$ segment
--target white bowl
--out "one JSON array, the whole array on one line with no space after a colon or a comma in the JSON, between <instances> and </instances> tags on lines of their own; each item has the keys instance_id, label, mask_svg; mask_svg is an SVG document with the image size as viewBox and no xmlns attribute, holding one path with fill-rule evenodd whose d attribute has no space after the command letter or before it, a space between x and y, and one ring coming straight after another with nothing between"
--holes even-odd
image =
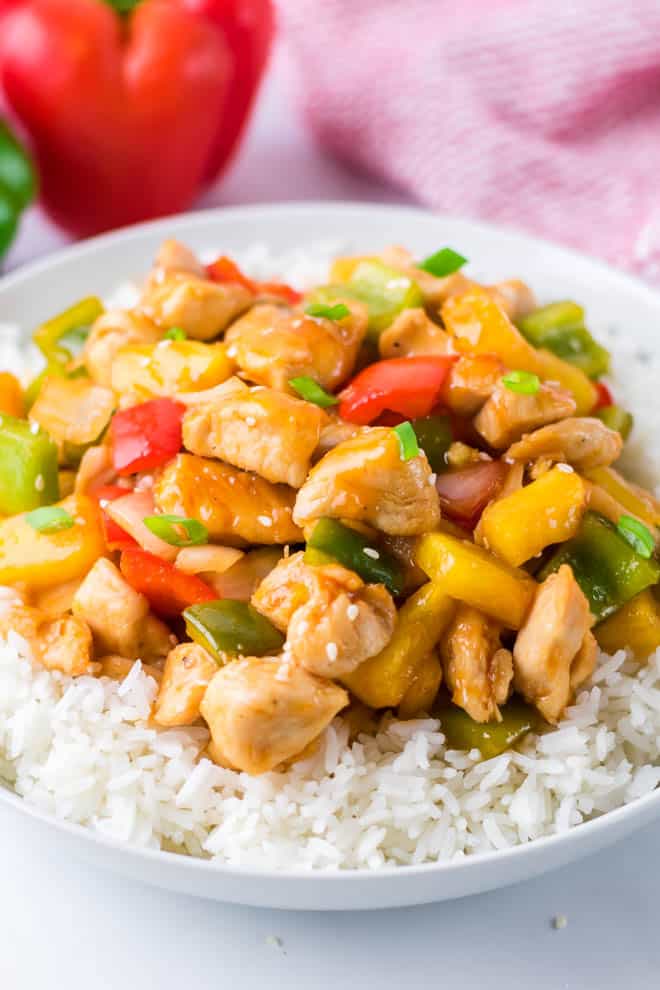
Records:
<instances>
[{"instance_id":1,"label":"white bowl","mask_svg":"<svg viewBox=\"0 0 660 990\"><path fill-rule=\"evenodd\" d=\"M413 209L333 203L329 204L282 205L209 211L146 224L84 242L10 275L0 281L0 320L20 323L27 331L83 294L107 295L121 282L143 272L164 236L176 236L201 252L229 253L244 250L256 241L265 241L275 253L326 239L335 240L355 251L370 251L398 241L424 256L444 244L454 245L477 263L472 268L491 281L516 275L526 280L544 297L574 297L585 303L596 327L617 323L633 334L641 349L658 350L653 328L660 322L660 297L636 280L575 252L500 228L438 216ZM225 866L168 853L144 850L105 839L84 828L59 822L33 809L15 795L0 788L0 809L8 827L32 830L35 842L49 843L54 855L70 855L164 888L213 899L265 907L332 910L392 907L439 901L497 888L529 878L598 850L660 816L660 790L565 833L503 851L470 857L461 861L420 866L329 873L277 872Z\"/></svg>"}]
</instances>

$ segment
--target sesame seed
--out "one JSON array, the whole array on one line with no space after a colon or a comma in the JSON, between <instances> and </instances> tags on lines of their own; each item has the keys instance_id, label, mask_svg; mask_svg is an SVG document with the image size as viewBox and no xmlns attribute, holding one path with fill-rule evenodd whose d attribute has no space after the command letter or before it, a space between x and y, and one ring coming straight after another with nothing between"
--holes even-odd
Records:
<instances>
[{"instance_id":1,"label":"sesame seed","mask_svg":"<svg viewBox=\"0 0 660 990\"><path fill-rule=\"evenodd\" d=\"M437 480L437 474L435 473L431 473L429 477L429 485L434 486Z\"/></svg>"},{"instance_id":2,"label":"sesame seed","mask_svg":"<svg viewBox=\"0 0 660 990\"><path fill-rule=\"evenodd\" d=\"M333 642L326 643L326 654L329 661L332 662L336 661L338 654L338 649L337 644Z\"/></svg>"},{"instance_id":3,"label":"sesame seed","mask_svg":"<svg viewBox=\"0 0 660 990\"><path fill-rule=\"evenodd\" d=\"M290 677L291 670L289 664L286 662L282 662L279 666L275 674L275 679L279 681L287 681Z\"/></svg>"},{"instance_id":4,"label":"sesame seed","mask_svg":"<svg viewBox=\"0 0 660 990\"><path fill-rule=\"evenodd\" d=\"M273 521L271 517L263 515L259 515L261 516L257 516L257 521L262 525L266 527L270 527L273 525Z\"/></svg>"},{"instance_id":5,"label":"sesame seed","mask_svg":"<svg viewBox=\"0 0 660 990\"><path fill-rule=\"evenodd\" d=\"M286 544L283 549L283 556L286 560L290 555L290 545Z\"/></svg>"},{"instance_id":6,"label":"sesame seed","mask_svg":"<svg viewBox=\"0 0 660 990\"><path fill-rule=\"evenodd\" d=\"M370 558L376 560L380 558L380 553L375 549L367 546L364 550L364 554Z\"/></svg>"},{"instance_id":7,"label":"sesame seed","mask_svg":"<svg viewBox=\"0 0 660 990\"><path fill-rule=\"evenodd\" d=\"M45 482L42 474L40 474L35 478L34 486L37 491L42 492L45 486Z\"/></svg>"},{"instance_id":8,"label":"sesame seed","mask_svg":"<svg viewBox=\"0 0 660 990\"><path fill-rule=\"evenodd\" d=\"M358 617L359 611L358 606L353 603L348 606L347 611L347 616L350 621L354 621Z\"/></svg>"},{"instance_id":9,"label":"sesame seed","mask_svg":"<svg viewBox=\"0 0 660 990\"><path fill-rule=\"evenodd\" d=\"M30 426L30 431L33 435L37 435L40 431L40 424L36 422L33 422Z\"/></svg>"},{"instance_id":10,"label":"sesame seed","mask_svg":"<svg viewBox=\"0 0 660 990\"><path fill-rule=\"evenodd\" d=\"M139 361L139 365L146 368L150 364L151 358L148 356L143 356Z\"/></svg>"},{"instance_id":11,"label":"sesame seed","mask_svg":"<svg viewBox=\"0 0 660 990\"><path fill-rule=\"evenodd\" d=\"M553 927L557 930L565 929L569 921L564 914L559 914L554 917L552 923Z\"/></svg>"},{"instance_id":12,"label":"sesame seed","mask_svg":"<svg viewBox=\"0 0 660 990\"><path fill-rule=\"evenodd\" d=\"M108 499L103 498L99 500L99 504L100 508L105 509L110 502L110 500Z\"/></svg>"},{"instance_id":13,"label":"sesame seed","mask_svg":"<svg viewBox=\"0 0 660 990\"><path fill-rule=\"evenodd\" d=\"M236 346L232 346L227 349L226 353L229 358L234 358L237 354L237 350Z\"/></svg>"},{"instance_id":14,"label":"sesame seed","mask_svg":"<svg viewBox=\"0 0 660 990\"><path fill-rule=\"evenodd\" d=\"M252 427L256 425L256 418L252 416L247 416L245 419L245 423L250 427Z\"/></svg>"},{"instance_id":15,"label":"sesame seed","mask_svg":"<svg viewBox=\"0 0 660 990\"><path fill-rule=\"evenodd\" d=\"M557 463L557 469L562 472L567 474L575 472L572 466L566 463Z\"/></svg>"}]
</instances>

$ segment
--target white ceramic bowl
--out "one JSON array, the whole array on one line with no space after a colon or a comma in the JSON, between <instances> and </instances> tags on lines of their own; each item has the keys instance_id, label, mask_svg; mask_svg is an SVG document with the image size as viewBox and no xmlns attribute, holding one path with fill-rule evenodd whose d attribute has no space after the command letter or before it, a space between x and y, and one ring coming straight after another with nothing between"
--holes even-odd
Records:
<instances>
[{"instance_id":1,"label":"white ceramic bowl","mask_svg":"<svg viewBox=\"0 0 660 990\"><path fill-rule=\"evenodd\" d=\"M636 336L642 349L657 350L654 328L660 323L660 297L634 279L574 252L506 230L403 208L330 203L214 210L155 222L87 241L0 280L0 320L20 323L27 331L83 294L107 295L119 282L143 272L164 236L176 236L199 251L233 252L263 240L277 253L326 238L346 243L354 251L371 251L393 242L404 243L422 256L447 243L455 246L476 262L472 269L492 281L516 275L528 281L543 297L574 297L585 303L596 327L618 322ZM229 867L167 853L144 850L110 841L78 826L66 825L38 812L11 793L0 789L0 810L6 827L32 831L36 843L49 844L54 855L70 855L171 890L224 901L278 908L336 910L392 907L444 900L500 887L529 878L598 850L660 816L660 790L569 832L510 849L450 863L381 870L326 873L288 873Z\"/></svg>"}]
</instances>

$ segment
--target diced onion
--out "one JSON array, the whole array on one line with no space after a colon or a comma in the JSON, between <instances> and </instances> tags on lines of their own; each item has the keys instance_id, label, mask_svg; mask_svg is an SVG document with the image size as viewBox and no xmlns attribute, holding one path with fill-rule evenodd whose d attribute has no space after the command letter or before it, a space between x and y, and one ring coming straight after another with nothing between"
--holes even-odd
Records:
<instances>
[{"instance_id":1,"label":"diced onion","mask_svg":"<svg viewBox=\"0 0 660 990\"><path fill-rule=\"evenodd\" d=\"M205 545L187 547L180 550L176 558L176 568L188 574L197 574L206 572L210 574L221 574L225 572L235 564L244 556L244 552L235 548L221 546Z\"/></svg>"},{"instance_id":2,"label":"diced onion","mask_svg":"<svg viewBox=\"0 0 660 990\"><path fill-rule=\"evenodd\" d=\"M143 522L144 518L154 514L154 506L153 495L149 490L131 493L109 502L105 507L105 512L115 523L136 540L141 548L165 560L173 563L180 549L165 542L151 532Z\"/></svg>"}]
</instances>

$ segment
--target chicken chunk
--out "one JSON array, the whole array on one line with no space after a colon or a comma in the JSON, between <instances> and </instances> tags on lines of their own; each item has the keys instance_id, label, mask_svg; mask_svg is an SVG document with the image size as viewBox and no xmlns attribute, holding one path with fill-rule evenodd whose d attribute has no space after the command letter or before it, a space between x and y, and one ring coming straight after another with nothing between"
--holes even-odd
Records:
<instances>
[{"instance_id":1,"label":"chicken chunk","mask_svg":"<svg viewBox=\"0 0 660 990\"><path fill-rule=\"evenodd\" d=\"M171 636L167 626L150 613L148 600L128 584L114 564L105 558L99 558L80 586L73 599L73 613L87 622L92 632L98 654L117 654L149 661L166 655L171 647Z\"/></svg>"},{"instance_id":2,"label":"chicken chunk","mask_svg":"<svg viewBox=\"0 0 660 990\"><path fill-rule=\"evenodd\" d=\"M312 470L297 496L293 520L302 527L323 516L365 522L386 533L394 535L416 535L434 529L440 519L440 507L429 464L423 452L408 460L402 461L397 437L392 430L380 427L367 430L355 437L340 444L322 458Z\"/></svg>"},{"instance_id":3,"label":"chicken chunk","mask_svg":"<svg viewBox=\"0 0 660 990\"><path fill-rule=\"evenodd\" d=\"M538 589L531 611L518 634L514 648L514 686L528 701L536 706L546 720L554 724L558 722L575 691L592 673L595 662L595 651L589 635L593 620L587 599L579 587L569 566L564 564L556 573L550 575Z\"/></svg>"},{"instance_id":4,"label":"chicken chunk","mask_svg":"<svg viewBox=\"0 0 660 990\"><path fill-rule=\"evenodd\" d=\"M459 605L454 618L441 644L441 654L446 684L452 692L452 702L465 710L475 722L483 723L502 719L498 706L505 703L509 695L513 673L512 654L500 645L498 624L477 610L467 605Z\"/></svg>"},{"instance_id":5,"label":"chicken chunk","mask_svg":"<svg viewBox=\"0 0 660 990\"><path fill-rule=\"evenodd\" d=\"M511 321L515 321L527 315L535 309L538 304L533 290L525 283L518 279L508 279L490 286L485 287L487 291L504 311Z\"/></svg>"},{"instance_id":6,"label":"chicken chunk","mask_svg":"<svg viewBox=\"0 0 660 990\"><path fill-rule=\"evenodd\" d=\"M24 605L20 600L5 600L0 615L0 639L4 639L11 630L27 642L34 661L49 670L57 670L69 676L78 676L86 674L95 674L101 666L93 662L92 636L89 627L84 621L69 614L52 619L36 608Z\"/></svg>"},{"instance_id":7,"label":"chicken chunk","mask_svg":"<svg viewBox=\"0 0 660 990\"><path fill-rule=\"evenodd\" d=\"M160 338L163 332L146 316L136 311L109 310L102 314L95 322L85 342L82 353L82 360L90 376L95 383L107 387L111 387L112 367L115 356L121 349L130 345L146 345L155 344Z\"/></svg>"},{"instance_id":8,"label":"chicken chunk","mask_svg":"<svg viewBox=\"0 0 660 990\"><path fill-rule=\"evenodd\" d=\"M473 355L467 354L460 357L452 366L445 386L444 399L449 409L458 415L466 417L474 416L483 406L490 397L505 371L502 361L495 355Z\"/></svg>"},{"instance_id":9,"label":"chicken chunk","mask_svg":"<svg viewBox=\"0 0 660 990\"><path fill-rule=\"evenodd\" d=\"M600 419L589 417L572 417L534 431L510 447L506 455L507 459L530 462L542 457L554 462L566 462L578 470L582 471L609 465L618 459L623 446L623 441L619 432L609 429Z\"/></svg>"},{"instance_id":10,"label":"chicken chunk","mask_svg":"<svg viewBox=\"0 0 660 990\"><path fill-rule=\"evenodd\" d=\"M177 327L183 329L189 338L204 341L211 340L223 332L229 324L249 308L253 300L252 293L239 283L217 283L182 272L164 274L162 279L147 285L137 309L164 331Z\"/></svg>"},{"instance_id":11,"label":"chicken chunk","mask_svg":"<svg viewBox=\"0 0 660 990\"><path fill-rule=\"evenodd\" d=\"M194 454L217 458L242 469L255 472L268 481L301 488L310 468L312 455L318 444L323 416L322 410L313 404L265 387L249 388L241 383L241 390L220 402L190 407L183 419L183 445Z\"/></svg>"},{"instance_id":12,"label":"chicken chunk","mask_svg":"<svg viewBox=\"0 0 660 990\"><path fill-rule=\"evenodd\" d=\"M161 246L156 256L154 268L150 278L154 281L161 280L165 275L175 272L186 273L203 279L207 274L204 267L192 250L180 242L174 239L166 239Z\"/></svg>"},{"instance_id":13,"label":"chicken chunk","mask_svg":"<svg viewBox=\"0 0 660 990\"><path fill-rule=\"evenodd\" d=\"M286 649L295 660L311 672L325 677L340 677L352 672L365 660L381 651L391 639L396 618L396 610L389 592L381 585L365 585L358 575L340 565L312 567L304 563L304 554L300 552L280 562L261 584L252 598L252 605L283 631L288 631Z\"/></svg>"},{"instance_id":14,"label":"chicken chunk","mask_svg":"<svg viewBox=\"0 0 660 990\"><path fill-rule=\"evenodd\" d=\"M214 755L238 770L257 775L273 770L281 764L298 756L317 738L349 701L348 693L333 682L317 677L300 666L285 662L280 658L251 658L235 660L217 671L209 685L201 705L201 712L211 731Z\"/></svg>"},{"instance_id":15,"label":"chicken chunk","mask_svg":"<svg viewBox=\"0 0 660 990\"><path fill-rule=\"evenodd\" d=\"M218 670L218 664L201 646L188 642L177 645L168 655L153 713L153 721L159 725L167 727L193 724L200 716L200 706L210 681Z\"/></svg>"},{"instance_id":16,"label":"chicken chunk","mask_svg":"<svg viewBox=\"0 0 660 990\"><path fill-rule=\"evenodd\" d=\"M265 304L257 306L231 326L225 337L229 357L233 359L247 378L280 391L291 391L289 379L300 376L310 376L324 388L332 390L345 381L352 372L359 349L367 330L367 308L353 300L343 300L351 313L341 320L318 318L278 306Z\"/></svg>"},{"instance_id":17,"label":"chicken chunk","mask_svg":"<svg viewBox=\"0 0 660 990\"><path fill-rule=\"evenodd\" d=\"M575 401L571 395L557 386L543 383L535 394L521 394L510 389L501 382L495 386L491 395L475 418L473 425L490 446L496 449L503 449L522 437L526 432L573 415L576 409Z\"/></svg>"},{"instance_id":18,"label":"chicken chunk","mask_svg":"<svg viewBox=\"0 0 660 990\"><path fill-rule=\"evenodd\" d=\"M424 309L405 309L380 336L378 341L380 356L386 358L433 354L448 354L453 352L453 339L449 334L429 318Z\"/></svg>"},{"instance_id":19,"label":"chicken chunk","mask_svg":"<svg viewBox=\"0 0 660 990\"><path fill-rule=\"evenodd\" d=\"M321 426L319 440L313 459L316 462L327 453L346 440L351 439L363 432L364 428L341 419L336 415L329 413L324 419Z\"/></svg>"},{"instance_id":20,"label":"chicken chunk","mask_svg":"<svg viewBox=\"0 0 660 990\"><path fill-rule=\"evenodd\" d=\"M302 534L292 517L296 491L284 485L274 485L252 473L245 472L222 463L188 454L180 454L164 468L154 487L155 505L163 512L201 520L208 529L211 539L227 545L243 545L247 543L268 545L300 542Z\"/></svg>"}]
</instances>

